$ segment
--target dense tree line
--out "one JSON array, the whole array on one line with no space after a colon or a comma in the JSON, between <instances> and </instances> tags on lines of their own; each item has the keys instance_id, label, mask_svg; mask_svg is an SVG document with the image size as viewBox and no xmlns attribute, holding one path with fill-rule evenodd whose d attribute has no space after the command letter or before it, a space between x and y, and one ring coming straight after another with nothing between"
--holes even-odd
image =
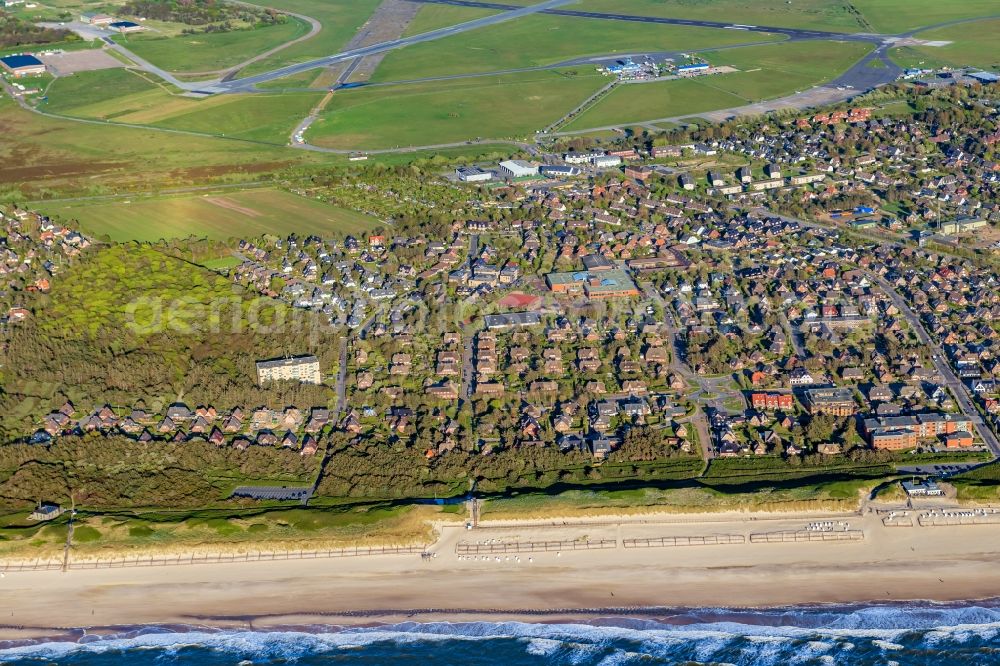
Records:
<instances>
[{"instance_id":1,"label":"dense tree line","mask_svg":"<svg viewBox=\"0 0 1000 666\"><path fill-rule=\"evenodd\" d=\"M14 47L55 43L70 41L78 41L80 38L70 31L63 29L40 27L0 10L0 48L6 49Z\"/></svg>"},{"instance_id":2,"label":"dense tree line","mask_svg":"<svg viewBox=\"0 0 1000 666\"><path fill-rule=\"evenodd\" d=\"M275 10L238 5L212 0L129 0L121 9L122 14L143 18L196 26L207 26L202 31L225 31L233 28L232 21L240 21L253 25L266 25L285 22L288 18Z\"/></svg>"}]
</instances>

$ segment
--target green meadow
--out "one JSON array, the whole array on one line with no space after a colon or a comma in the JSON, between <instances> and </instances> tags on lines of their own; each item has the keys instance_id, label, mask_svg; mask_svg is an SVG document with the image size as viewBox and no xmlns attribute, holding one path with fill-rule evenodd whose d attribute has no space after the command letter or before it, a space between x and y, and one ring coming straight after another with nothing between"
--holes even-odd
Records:
<instances>
[{"instance_id":1,"label":"green meadow","mask_svg":"<svg viewBox=\"0 0 1000 666\"><path fill-rule=\"evenodd\" d=\"M699 49L769 40L768 35L718 29L695 28L541 15L532 15L517 20L399 49L388 53L373 77L374 81L399 81L457 74L499 72L504 70L555 64L587 56L606 55L644 50L667 51ZM583 65L587 69L592 70L592 65Z\"/></svg>"},{"instance_id":2,"label":"green meadow","mask_svg":"<svg viewBox=\"0 0 1000 666\"><path fill-rule=\"evenodd\" d=\"M920 46L902 47L892 50L892 58L903 67L936 67L947 66L954 67L973 66L983 68L1000 68L1000 20L989 20L970 23L966 23L919 33L915 36L923 40L952 42L944 46Z\"/></svg>"},{"instance_id":3,"label":"green meadow","mask_svg":"<svg viewBox=\"0 0 1000 666\"><path fill-rule=\"evenodd\" d=\"M203 99L193 99L172 94L164 86L156 85L138 74L123 69L87 72L56 80L50 88L45 110L73 117L112 120L116 122L204 133L283 145L287 143L291 131L321 98L321 93L300 92L280 94L221 95Z\"/></svg>"},{"instance_id":4,"label":"green meadow","mask_svg":"<svg viewBox=\"0 0 1000 666\"><path fill-rule=\"evenodd\" d=\"M784 27L841 32L856 32L865 29L862 19L847 0L758 0L703 0L695 2L688 0L581 0L579 8L587 11L610 12L683 19L731 22L749 25Z\"/></svg>"},{"instance_id":5,"label":"green meadow","mask_svg":"<svg viewBox=\"0 0 1000 666\"><path fill-rule=\"evenodd\" d=\"M307 135L307 140L318 145L336 148L389 148L465 141L480 138L505 139L532 134L558 118L607 82L606 78L593 72L578 74L556 71L534 72L425 83L384 86L338 91Z\"/></svg>"},{"instance_id":6,"label":"green meadow","mask_svg":"<svg viewBox=\"0 0 1000 666\"><path fill-rule=\"evenodd\" d=\"M894 34L951 21L969 18L1000 15L1000 5L994 0L853 0L853 5L876 31L888 34Z\"/></svg>"},{"instance_id":7,"label":"green meadow","mask_svg":"<svg viewBox=\"0 0 1000 666\"><path fill-rule=\"evenodd\" d=\"M250 65L242 71L241 76L266 72L286 65L328 56L338 52L348 43L368 20L382 0L268 0L267 6L280 10L293 11L314 18L322 24L320 32L308 40L292 45L269 57Z\"/></svg>"},{"instance_id":8,"label":"green meadow","mask_svg":"<svg viewBox=\"0 0 1000 666\"><path fill-rule=\"evenodd\" d=\"M309 26L299 19L291 18L286 23L247 30L164 37L150 33L116 36L115 40L140 57L171 72L210 72L225 69L239 64L261 53L304 35L308 32Z\"/></svg>"}]
</instances>

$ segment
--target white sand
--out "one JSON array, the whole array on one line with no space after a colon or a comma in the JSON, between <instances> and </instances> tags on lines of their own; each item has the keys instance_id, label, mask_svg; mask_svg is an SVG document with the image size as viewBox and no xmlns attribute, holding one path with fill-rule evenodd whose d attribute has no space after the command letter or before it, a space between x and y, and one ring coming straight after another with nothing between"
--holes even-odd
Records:
<instances>
[{"instance_id":1,"label":"white sand","mask_svg":"<svg viewBox=\"0 0 1000 666\"><path fill-rule=\"evenodd\" d=\"M9 572L0 581L0 623L10 626L0 637L14 637L17 626L41 634L54 627L94 627L154 623L196 623L258 627L311 622L339 624L434 618L518 617L521 610L550 609L560 616L585 615L607 607L692 606L758 606L816 602L852 602L917 599L954 600L1000 596L1000 525L886 528L875 515L836 517L865 532L865 540L851 543L790 543L624 549L621 539L714 534L740 534L801 529L815 517L678 516L642 517L627 521L493 527L468 531L460 527L444 527L432 561L411 554L332 559L96 570ZM570 540L582 538L618 540L616 549L535 553L500 560L459 559L454 550L457 542ZM411 614L418 609L435 609L440 612ZM347 611L366 611L363 615L343 616Z\"/></svg>"}]
</instances>

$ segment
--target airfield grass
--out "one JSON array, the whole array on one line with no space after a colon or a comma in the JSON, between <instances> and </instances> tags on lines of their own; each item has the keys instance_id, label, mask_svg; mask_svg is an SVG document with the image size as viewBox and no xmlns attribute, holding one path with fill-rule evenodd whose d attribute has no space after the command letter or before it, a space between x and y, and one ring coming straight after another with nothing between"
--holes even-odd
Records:
<instances>
[{"instance_id":1,"label":"airfield grass","mask_svg":"<svg viewBox=\"0 0 1000 666\"><path fill-rule=\"evenodd\" d=\"M94 72L87 72L56 80L49 90L48 99L44 110L78 118L87 118L197 132L279 144L287 143L289 134L321 97L321 93L302 92L278 94L221 95L203 99L195 99L173 95L163 88L128 70L105 70Z\"/></svg>"},{"instance_id":2,"label":"airfield grass","mask_svg":"<svg viewBox=\"0 0 1000 666\"><path fill-rule=\"evenodd\" d=\"M735 106L744 103L742 99L731 93L707 86L695 79L683 79L672 81L621 85L594 106L586 110L562 129L567 131L679 116Z\"/></svg>"},{"instance_id":3,"label":"airfield grass","mask_svg":"<svg viewBox=\"0 0 1000 666\"><path fill-rule=\"evenodd\" d=\"M867 20L876 31L888 34L894 34L929 26L949 21L968 18L1000 15L1000 5L994 0L952 0L945 2L938 0L853 0L853 4Z\"/></svg>"},{"instance_id":4,"label":"airfield grass","mask_svg":"<svg viewBox=\"0 0 1000 666\"><path fill-rule=\"evenodd\" d=\"M337 92L322 115L307 133L307 140L318 145L337 148L389 148L398 146L429 145L485 138L500 139L529 135L555 120L605 83L607 79L595 73L578 74L556 71L542 71L456 80L354 89Z\"/></svg>"},{"instance_id":5,"label":"airfield grass","mask_svg":"<svg viewBox=\"0 0 1000 666\"><path fill-rule=\"evenodd\" d=\"M323 0L319 3L315 0L268 0L266 6L280 10L293 11L313 18L321 23L322 29L317 35L305 41L291 46L267 58L250 65L241 72L241 76L266 72L286 65L323 57L336 53L353 38L360 28L371 16L382 0Z\"/></svg>"},{"instance_id":6,"label":"airfield grass","mask_svg":"<svg viewBox=\"0 0 1000 666\"><path fill-rule=\"evenodd\" d=\"M165 37L147 33L139 35L120 35L114 38L118 42L140 57L168 71L175 72L209 72L225 69L239 64L261 53L306 34L310 26L298 19L290 17L288 21L282 24L246 30Z\"/></svg>"},{"instance_id":7,"label":"airfield grass","mask_svg":"<svg viewBox=\"0 0 1000 666\"><path fill-rule=\"evenodd\" d=\"M176 134L142 128L89 123L41 116L22 109L7 97L0 100L0 179L0 194L6 201L21 195L30 200L68 194L104 194L136 188L210 182L214 180L237 182L255 179L262 173L268 173L294 165L328 163L331 158L321 154L264 144L218 138Z\"/></svg>"},{"instance_id":8,"label":"airfield grass","mask_svg":"<svg viewBox=\"0 0 1000 666\"><path fill-rule=\"evenodd\" d=\"M426 4L421 6L414 18L403 32L404 37L425 33L433 30L458 24L496 14L496 10L480 8L430 4Z\"/></svg>"},{"instance_id":9,"label":"airfield grass","mask_svg":"<svg viewBox=\"0 0 1000 666\"><path fill-rule=\"evenodd\" d=\"M916 46L895 48L891 52L892 58L900 65L906 67L935 67L948 66L957 68L965 66L971 66L983 68L1000 68L1000 19L963 24L922 32L917 35L920 39L931 41L949 41L953 43L943 46ZM996 11L1000 14L1000 5Z\"/></svg>"},{"instance_id":10,"label":"airfield grass","mask_svg":"<svg viewBox=\"0 0 1000 666\"><path fill-rule=\"evenodd\" d=\"M865 29L862 19L847 0L795 0L791 3L784 0L583 0L575 7L585 11L608 12L682 19L731 22L739 24L782 27L845 32L856 32Z\"/></svg>"},{"instance_id":11,"label":"airfield grass","mask_svg":"<svg viewBox=\"0 0 1000 666\"><path fill-rule=\"evenodd\" d=\"M379 226L377 219L277 189L255 189L238 192L129 199L97 202L58 202L37 205L48 215L77 220L85 232L117 241L155 241L169 238L202 237L219 240L241 237L255 237L265 234L283 236L293 232L306 235L313 234L324 236L357 233Z\"/></svg>"},{"instance_id":12,"label":"airfield grass","mask_svg":"<svg viewBox=\"0 0 1000 666\"><path fill-rule=\"evenodd\" d=\"M541 15L536 14L513 21L389 52L372 77L372 81L399 81L458 74L498 72L511 69L556 64L581 57L649 50L660 51L689 50L769 40L769 35L719 29L695 28ZM587 69L592 71L592 65L582 65Z\"/></svg>"},{"instance_id":13,"label":"airfield grass","mask_svg":"<svg viewBox=\"0 0 1000 666\"><path fill-rule=\"evenodd\" d=\"M659 82L624 84L619 86L595 105L582 113L563 129L569 131L634 122L689 116L709 111L733 107L793 93L836 77L865 55L869 47L865 43L819 42L793 42L725 50L704 54L713 64L734 66L743 71L733 73Z\"/></svg>"}]
</instances>

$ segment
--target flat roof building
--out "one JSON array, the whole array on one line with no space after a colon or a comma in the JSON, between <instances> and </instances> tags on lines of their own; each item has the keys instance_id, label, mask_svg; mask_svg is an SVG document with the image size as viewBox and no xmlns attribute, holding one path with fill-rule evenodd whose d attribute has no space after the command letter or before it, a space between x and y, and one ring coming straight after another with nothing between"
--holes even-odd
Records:
<instances>
[{"instance_id":1,"label":"flat roof building","mask_svg":"<svg viewBox=\"0 0 1000 666\"><path fill-rule=\"evenodd\" d=\"M599 300L617 297L635 297L640 295L638 288L625 270L618 268L590 272L586 270L571 272L551 273L546 276L546 280L553 293L568 294L584 294L591 299Z\"/></svg>"},{"instance_id":2,"label":"flat roof building","mask_svg":"<svg viewBox=\"0 0 1000 666\"><path fill-rule=\"evenodd\" d=\"M580 169L574 166L565 165L543 165L539 167L539 172L543 175L555 177L572 177L579 176L581 173Z\"/></svg>"},{"instance_id":3,"label":"flat roof building","mask_svg":"<svg viewBox=\"0 0 1000 666\"><path fill-rule=\"evenodd\" d=\"M116 21L112 16L98 12L83 12L80 17L81 22L90 25L108 25Z\"/></svg>"},{"instance_id":4,"label":"flat roof building","mask_svg":"<svg viewBox=\"0 0 1000 666\"><path fill-rule=\"evenodd\" d=\"M142 25L131 21L116 21L110 23L109 27L123 34L139 32L146 30Z\"/></svg>"},{"instance_id":5,"label":"flat roof building","mask_svg":"<svg viewBox=\"0 0 1000 666\"><path fill-rule=\"evenodd\" d=\"M472 166L460 167L456 169L456 174L459 180L463 182L486 182L492 180L494 174L490 171L484 170L478 167Z\"/></svg>"},{"instance_id":6,"label":"flat roof building","mask_svg":"<svg viewBox=\"0 0 1000 666\"><path fill-rule=\"evenodd\" d=\"M818 415L822 414L842 417L849 416L855 413L857 407L852 390L847 388L815 388L804 391L805 401L811 414Z\"/></svg>"},{"instance_id":7,"label":"flat roof building","mask_svg":"<svg viewBox=\"0 0 1000 666\"><path fill-rule=\"evenodd\" d=\"M262 385L268 382L279 381L297 381L301 383L321 384L322 380L318 358L314 356L295 357L258 361L256 367L258 378L258 383Z\"/></svg>"},{"instance_id":8,"label":"flat roof building","mask_svg":"<svg viewBox=\"0 0 1000 666\"><path fill-rule=\"evenodd\" d=\"M520 327L537 325L541 323L541 318L539 314L535 312L520 312L516 313L511 313L488 315L484 316L484 322L487 328L491 330L499 330Z\"/></svg>"},{"instance_id":9,"label":"flat roof building","mask_svg":"<svg viewBox=\"0 0 1000 666\"><path fill-rule=\"evenodd\" d=\"M44 74L46 71L46 67L42 61L32 55L13 55L0 58L0 65L15 78Z\"/></svg>"},{"instance_id":10,"label":"flat roof building","mask_svg":"<svg viewBox=\"0 0 1000 666\"><path fill-rule=\"evenodd\" d=\"M498 166L503 174L510 178L522 178L537 175L538 171L537 167L527 162L519 160L508 160L500 162Z\"/></svg>"}]
</instances>

